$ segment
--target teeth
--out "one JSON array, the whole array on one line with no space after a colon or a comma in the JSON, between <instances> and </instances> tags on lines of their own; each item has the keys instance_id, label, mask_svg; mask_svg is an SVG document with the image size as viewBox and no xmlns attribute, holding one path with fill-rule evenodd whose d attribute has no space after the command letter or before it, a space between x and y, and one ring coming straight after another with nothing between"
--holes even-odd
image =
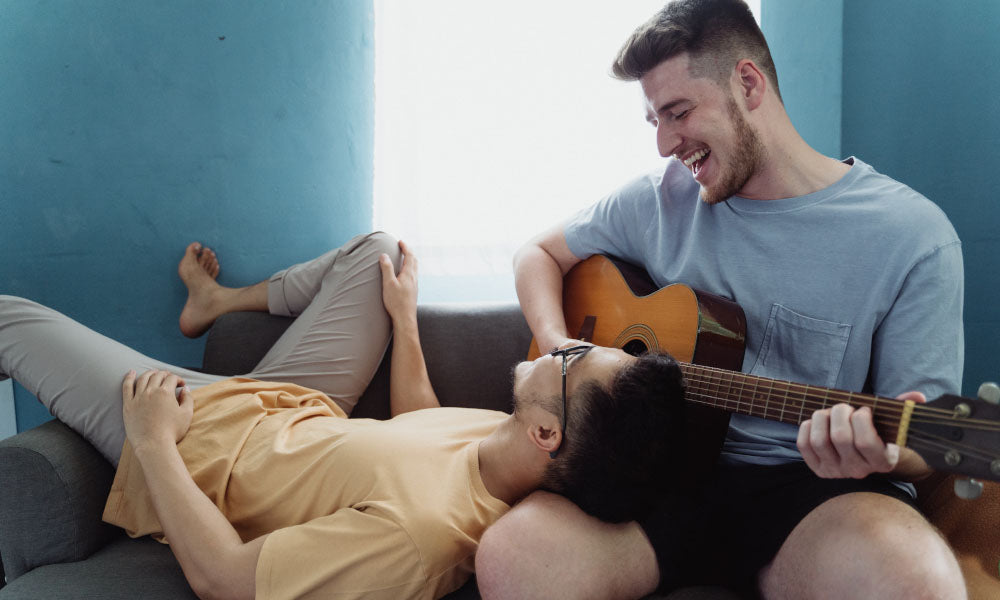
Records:
<instances>
[{"instance_id":1,"label":"teeth","mask_svg":"<svg viewBox=\"0 0 1000 600\"><path fill-rule=\"evenodd\" d=\"M705 157L709 152L707 149L703 149L696 152L683 161L684 165L689 167L695 162Z\"/></svg>"}]
</instances>

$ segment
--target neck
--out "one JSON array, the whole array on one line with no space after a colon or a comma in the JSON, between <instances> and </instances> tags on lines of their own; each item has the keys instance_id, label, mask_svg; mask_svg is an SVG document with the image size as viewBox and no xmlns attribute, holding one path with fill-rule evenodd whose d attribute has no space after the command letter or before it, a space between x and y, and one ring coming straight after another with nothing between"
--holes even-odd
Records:
<instances>
[{"instance_id":1,"label":"neck","mask_svg":"<svg viewBox=\"0 0 1000 600\"><path fill-rule=\"evenodd\" d=\"M769 128L757 127L766 152L759 170L740 191L739 195L748 199L767 200L797 197L816 192L829 187L845 175L850 167L838 160L819 153L806 143L793 127L783 107L770 107L771 115L765 115L761 122L771 124Z\"/></svg>"},{"instance_id":2,"label":"neck","mask_svg":"<svg viewBox=\"0 0 1000 600\"><path fill-rule=\"evenodd\" d=\"M480 472L486 489L491 495L510 505L512 505L539 487L545 467L539 457L540 453L528 448L523 440L524 434L515 417L511 415L480 443L478 452Z\"/></svg>"}]
</instances>

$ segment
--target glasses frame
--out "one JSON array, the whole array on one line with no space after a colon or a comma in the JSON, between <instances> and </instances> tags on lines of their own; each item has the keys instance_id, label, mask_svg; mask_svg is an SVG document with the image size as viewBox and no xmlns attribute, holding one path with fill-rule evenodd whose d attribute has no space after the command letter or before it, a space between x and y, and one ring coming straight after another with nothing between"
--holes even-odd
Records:
<instances>
[{"instance_id":1,"label":"glasses frame","mask_svg":"<svg viewBox=\"0 0 1000 600\"><path fill-rule=\"evenodd\" d=\"M596 346L590 345L578 345L563 349L557 349L549 353L553 357L562 356L562 367L561 371L562 381L562 411L561 420L562 440L560 447L550 452L549 455L551 459L555 459L566 438L567 416L567 369L569 356L584 355Z\"/></svg>"}]
</instances>

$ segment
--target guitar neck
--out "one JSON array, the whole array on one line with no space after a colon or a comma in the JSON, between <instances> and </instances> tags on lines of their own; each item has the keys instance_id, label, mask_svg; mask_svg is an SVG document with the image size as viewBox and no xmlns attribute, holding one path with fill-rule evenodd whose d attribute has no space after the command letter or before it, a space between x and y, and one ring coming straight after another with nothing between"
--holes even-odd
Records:
<instances>
[{"instance_id":1,"label":"guitar neck","mask_svg":"<svg viewBox=\"0 0 1000 600\"><path fill-rule=\"evenodd\" d=\"M884 440L896 440L904 410L904 403L897 400L865 394L855 393L749 375L738 372L686 363L679 363L686 380L686 401L712 406L727 411L797 425L812 417L814 412L841 403L846 403L856 408L867 407L872 410L876 429Z\"/></svg>"}]
</instances>

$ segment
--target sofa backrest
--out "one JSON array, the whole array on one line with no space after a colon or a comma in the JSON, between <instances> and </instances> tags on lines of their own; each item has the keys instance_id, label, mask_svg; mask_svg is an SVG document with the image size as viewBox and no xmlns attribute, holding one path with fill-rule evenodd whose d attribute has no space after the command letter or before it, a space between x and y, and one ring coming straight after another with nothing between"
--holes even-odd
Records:
<instances>
[{"instance_id":1,"label":"sofa backrest","mask_svg":"<svg viewBox=\"0 0 1000 600\"><path fill-rule=\"evenodd\" d=\"M517 304L512 303L496 304L476 303L472 304L433 304L418 306L418 324L427 367L435 391L443 406L462 406L509 411L512 391L511 367L526 357L531 339L530 331ZM250 372L293 320L264 313L240 312L221 316L209 331L202 367L207 372L228 375L237 375ZM371 383L352 413L353 417L386 419L389 415L389 370L391 359L391 346Z\"/></svg>"}]
</instances>

